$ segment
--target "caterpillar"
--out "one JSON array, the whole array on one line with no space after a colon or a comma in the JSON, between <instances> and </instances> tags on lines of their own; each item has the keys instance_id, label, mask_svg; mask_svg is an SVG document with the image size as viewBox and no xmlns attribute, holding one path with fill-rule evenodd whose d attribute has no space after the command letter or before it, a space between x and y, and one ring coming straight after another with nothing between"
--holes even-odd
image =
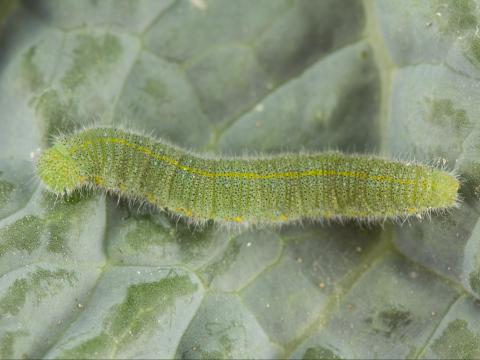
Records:
<instances>
[{"instance_id":1,"label":"caterpillar","mask_svg":"<svg viewBox=\"0 0 480 360\"><path fill-rule=\"evenodd\" d=\"M360 155L348 155L337 152L248 157L215 157L190 152L161 140L116 128L92 128L59 137L52 147L43 152L38 159L36 165L38 176L49 191L61 195L67 195L78 188L87 187L99 188L126 198L146 202L196 223L203 223L210 220L223 224L280 224L308 219L317 220L333 218L363 220L393 219L426 213L456 206L458 201L459 180L449 172L422 164L388 160L376 156Z\"/></svg>"}]
</instances>

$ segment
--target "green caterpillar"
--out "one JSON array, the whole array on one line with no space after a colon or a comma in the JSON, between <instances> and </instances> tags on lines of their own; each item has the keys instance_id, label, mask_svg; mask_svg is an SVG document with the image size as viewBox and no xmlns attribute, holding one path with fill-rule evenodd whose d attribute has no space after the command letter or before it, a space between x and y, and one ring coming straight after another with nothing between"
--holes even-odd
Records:
<instances>
[{"instance_id":1,"label":"green caterpillar","mask_svg":"<svg viewBox=\"0 0 480 360\"><path fill-rule=\"evenodd\" d=\"M305 219L349 218L366 221L411 216L456 206L459 182L455 176L442 170L419 164L391 161L376 157L360 155L347 155L335 152L307 154L287 154L246 158L217 158L196 154L171 145L163 141L114 128L92 128L59 138L53 147L45 151L38 160L37 167L39 177L50 191L63 195L85 186L100 188L127 198L146 202L199 223L211 220L221 223L266 224L293 222Z\"/></svg>"}]
</instances>

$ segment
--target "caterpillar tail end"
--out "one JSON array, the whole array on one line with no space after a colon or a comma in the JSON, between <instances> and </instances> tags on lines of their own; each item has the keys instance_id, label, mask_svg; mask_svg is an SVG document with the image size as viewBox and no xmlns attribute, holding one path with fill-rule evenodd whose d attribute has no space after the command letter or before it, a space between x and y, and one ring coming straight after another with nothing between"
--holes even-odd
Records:
<instances>
[{"instance_id":1,"label":"caterpillar tail end","mask_svg":"<svg viewBox=\"0 0 480 360\"><path fill-rule=\"evenodd\" d=\"M444 208L448 208L457 207L459 202L458 192L460 187L460 181L453 175L447 172L443 171L435 171L432 175L432 207L441 209Z\"/></svg>"},{"instance_id":2,"label":"caterpillar tail end","mask_svg":"<svg viewBox=\"0 0 480 360\"><path fill-rule=\"evenodd\" d=\"M37 169L37 173L41 180L48 190L58 195L62 195L69 194L86 182L86 178L81 173L81 171L76 161L72 158L63 144L57 143L56 145L42 153L36 164Z\"/></svg>"}]
</instances>

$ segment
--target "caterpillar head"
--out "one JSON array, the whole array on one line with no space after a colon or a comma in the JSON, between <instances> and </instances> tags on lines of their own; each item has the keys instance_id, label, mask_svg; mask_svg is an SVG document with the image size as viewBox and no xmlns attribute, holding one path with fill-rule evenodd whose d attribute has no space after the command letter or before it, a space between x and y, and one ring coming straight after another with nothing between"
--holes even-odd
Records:
<instances>
[{"instance_id":1,"label":"caterpillar head","mask_svg":"<svg viewBox=\"0 0 480 360\"><path fill-rule=\"evenodd\" d=\"M82 174L77 161L73 158L64 144L59 142L51 148L42 153L37 163L37 172L40 178L49 190L57 194L69 194L75 189L84 184L86 179Z\"/></svg>"}]
</instances>

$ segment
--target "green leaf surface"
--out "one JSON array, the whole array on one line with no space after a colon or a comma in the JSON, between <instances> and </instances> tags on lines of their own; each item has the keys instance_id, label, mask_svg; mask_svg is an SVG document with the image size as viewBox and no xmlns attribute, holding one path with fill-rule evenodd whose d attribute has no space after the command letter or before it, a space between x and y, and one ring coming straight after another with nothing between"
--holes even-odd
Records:
<instances>
[{"instance_id":1,"label":"green leaf surface","mask_svg":"<svg viewBox=\"0 0 480 360\"><path fill-rule=\"evenodd\" d=\"M344 1L268 0L260 1L182 0L28 0L7 2L0 7L0 358L96 358L480 358L480 204L480 109L480 2L472 0L352 0ZM461 176L461 206L447 213L412 219L402 224L360 225L351 222L307 224L275 228L231 230L214 226L194 227L165 213L94 192L80 192L67 199L57 199L40 186L31 161L61 133L92 125L112 125L135 129L192 149L213 154L255 154L259 152L343 150L439 164Z\"/></svg>"}]
</instances>

